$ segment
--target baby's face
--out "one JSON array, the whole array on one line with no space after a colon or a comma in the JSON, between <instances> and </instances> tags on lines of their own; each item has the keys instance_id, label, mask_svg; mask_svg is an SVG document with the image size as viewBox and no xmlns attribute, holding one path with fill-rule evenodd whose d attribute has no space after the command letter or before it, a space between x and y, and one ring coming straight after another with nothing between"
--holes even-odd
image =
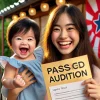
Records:
<instances>
[{"instance_id":1,"label":"baby's face","mask_svg":"<svg viewBox=\"0 0 100 100\"><path fill-rule=\"evenodd\" d=\"M33 52L36 46L36 41L33 30L31 28L27 33L23 34L25 33L19 33L15 35L14 36L12 39L12 48L15 53L16 53L16 57L17 59L26 60L32 60L34 57Z\"/></svg>"}]
</instances>

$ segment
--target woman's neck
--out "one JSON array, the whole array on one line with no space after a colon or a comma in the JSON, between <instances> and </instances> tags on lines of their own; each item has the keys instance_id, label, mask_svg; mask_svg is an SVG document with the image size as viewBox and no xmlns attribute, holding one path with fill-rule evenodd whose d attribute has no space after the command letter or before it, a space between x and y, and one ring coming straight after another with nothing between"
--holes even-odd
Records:
<instances>
[{"instance_id":1,"label":"woman's neck","mask_svg":"<svg viewBox=\"0 0 100 100\"><path fill-rule=\"evenodd\" d=\"M72 58L72 55L62 55L62 60Z\"/></svg>"}]
</instances>

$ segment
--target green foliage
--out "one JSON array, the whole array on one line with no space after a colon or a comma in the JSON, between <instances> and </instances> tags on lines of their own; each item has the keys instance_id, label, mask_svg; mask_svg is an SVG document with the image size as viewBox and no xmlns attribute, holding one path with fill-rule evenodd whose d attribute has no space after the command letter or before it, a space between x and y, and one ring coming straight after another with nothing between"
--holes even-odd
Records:
<instances>
[{"instance_id":1,"label":"green foliage","mask_svg":"<svg viewBox=\"0 0 100 100\"><path fill-rule=\"evenodd\" d=\"M2 30L1 19L0 22L0 55L2 54L1 50L2 52L2 41L1 43L2 37Z\"/></svg>"},{"instance_id":2,"label":"green foliage","mask_svg":"<svg viewBox=\"0 0 100 100\"><path fill-rule=\"evenodd\" d=\"M11 19L5 19L4 26L5 26L4 29L4 55L7 56L11 56L11 52L12 53L10 48L8 46L6 39L6 33L9 22L10 24Z\"/></svg>"},{"instance_id":3,"label":"green foliage","mask_svg":"<svg viewBox=\"0 0 100 100\"><path fill-rule=\"evenodd\" d=\"M0 0L0 10L8 6L13 4L14 2L18 2L18 0Z\"/></svg>"},{"instance_id":4,"label":"green foliage","mask_svg":"<svg viewBox=\"0 0 100 100\"><path fill-rule=\"evenodd\" d=\"M10 21L7 21L5 18L4 25L4 55L9 56L11 56L11 51L8 46L6 42L6 30L8 25ZM6 7L11 5L15 2L18 2L18 0L0 0L0 10L5 8ZM2 23L0 18L0 56L2 53L2 45L3 45L1 41L2 39L1 35L2 37Z\"/></svg>"},{"instance_id":5,"label":"green foliage","mask_svg":"<svg viewBox=\"0 0 100 100\"><path fill-rule=\"evenodd\" d=\"M6 35L7 27L11 20L12 19L5 19L4 22L4 55L7 56L11 56L12 51L9 49L6 39ZM0 27L0 32L2 35L2 24L0 20L0 25L1 29ZM3 46L0 46L0 55L2 54L2 50L1 47ZM1 34L0 37L0 45L3 45L1 41Z\"/></svg>"},{"instance_id":6,"label":"green foliage","mask_svg":"<svg viewBox=\"0 0 100 100\"><path fill-rule=\"evenodd\" d=\"M1 27L2 29L1 22L0 20L0 54L1 56L2 45L1 38L2 40L1 36L2 32L1 34Z\"/></svg>"}]
</instances>

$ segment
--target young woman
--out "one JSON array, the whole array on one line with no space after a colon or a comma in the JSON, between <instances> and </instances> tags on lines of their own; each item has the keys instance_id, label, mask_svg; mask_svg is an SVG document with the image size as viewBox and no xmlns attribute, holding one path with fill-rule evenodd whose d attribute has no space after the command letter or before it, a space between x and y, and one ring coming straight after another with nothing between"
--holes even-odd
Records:
<instances>
[{"instance_id":1,"label":"young woman","mask_svg":"<svg viewBox=\"0 0 100 100\"><path fill-rule=\"evenodd\" d=\"M50 15L47 23L44 35L43 41L44 59L43 63L48 63L70 58L84 55L88 55L90 65L92 73L93 79L86 80L83 84L86 85L86 94L87 94L89 98L93 99L94 98L96 100L100 100L100 65L94 53L90 43L88 34L87 27L84 16L83 16L81 12L78 8L73 5L67 4L68 5L63 5L59 7L56 7Z\"/></svg>"},{"instance_id":2,"label":"young woman","mask_svg":"<svg viewBox=\"0 0 100 100\"><path fill-rule=\"evenodd\" d=\"M39 43L40 37L40 31L39 27L34 20L31 19L26 17L27 18L19 18L16 20L11 22L8 27L7 32L7 38L8 44L11 48L13 50L14 54L13 56L9 58L4 56L0 58L4 60L8 62L7 63L5 67L4 72L2 79L2 83L6 88L10 89L14 89L22 87L22 88L28 83L25 83L24 78L19 74L16 75L16 74L19 69L19 72L23 71L26 67L33 73L37 82L36 82L33 84L32 84L21 92L18 97L18 100L42 100L40 99L44 100L45 94L46 93L44 81L41 69L41 64L43 56L43 51L41 47L37 47ZM28 75L29 73L29 77L32 78L31 73L27 72Z\"/></svg>"}]
</instances>

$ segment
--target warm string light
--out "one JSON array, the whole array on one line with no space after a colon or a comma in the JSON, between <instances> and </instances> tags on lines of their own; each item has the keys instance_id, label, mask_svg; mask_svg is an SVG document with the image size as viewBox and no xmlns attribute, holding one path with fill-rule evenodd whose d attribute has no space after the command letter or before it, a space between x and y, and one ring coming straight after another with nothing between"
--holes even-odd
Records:
<instances>
[{"instance_id":1,"label":"warm string light","mask_svg":"<svg viewBox=\"0 0 100 100\"><path fill-rule=\"evenodd\" d=\"M21 17L25 17L26 16L26 12L20 12L19 16Z\"/></svg>"},{"instance_id":2,"label":"warm string light","mask_svg":"<svg viewBox=\"0 0 100 100\"><path fill-rule=\"evenodd\" d=\"M34 8L29 8L29 12L28 10L30 16L36 15L36 9Z\"/></svg>"},{"instance_id":3,"label":"warm string light","mask_svg":"<svg viewBox=\"0 0 100 100\"><path fill-rule=\"evenodd\" d=\"M59 6L65 4L67 2L64 0L56 0L56 4Z\"/></svg>"},{"instance_id":4,"label":"warm string light","mask_svg":"<svg viewBox=\"0 0 100 100\"><path fill-rule=\"evenodd\" d=\"M44 12L49 10L49 6L48 3L41 3L40 7L42 12Z\"/></svg>"},{"instance_id":5,"label":"warm string light","mask_svg":"<svg viewBox=\"0 0 100 100\"><path fill-rule=\"evenodd\" d=\"M41 3L40 7L42 12L48 11L49 9L49 4L47 3ZM36 15L36 9L31 7L30 7L28 11L29 15L32 16ZM26 16L26 12L20 12L19 16L21 17L25 17ZM13 14L12 19L15 19L19 17L15 15L14 15Z\"/></svg>"},{"instance_id":6,"label":"warm string light","mask_svg":"<svg viewBox=\"0 0 100 100\"><path fill-rule=\"evenodd\" d=\"M16 7L17 6L18 6L22 3L26 2L28 0L18 0L18 2L13 2L15 3L11 5L6 7L7 8L5 8L1 10L0 9L0 14L2 14L9 10L10 10ZM40 7L42 12L48 11L49 9L49 4L47 3L41 3ZM32 7L30 11L29 9L29 15L31 16L36 15L36 9L34 7L32 10ZM22 13L21 15L22 17L27 15ZM62 0L59 1L62 2Z\"/></svg>"},{"instance_id":7,"label":"warm string light","mask_svg":"<svg viewBox=\"0 0 100 100\"><path fill-rule=\"evenodd\" d=\"M19 17L17 15L13 15L12 18L12 20L15 20Z\"/></svg>"}]
</instances>

